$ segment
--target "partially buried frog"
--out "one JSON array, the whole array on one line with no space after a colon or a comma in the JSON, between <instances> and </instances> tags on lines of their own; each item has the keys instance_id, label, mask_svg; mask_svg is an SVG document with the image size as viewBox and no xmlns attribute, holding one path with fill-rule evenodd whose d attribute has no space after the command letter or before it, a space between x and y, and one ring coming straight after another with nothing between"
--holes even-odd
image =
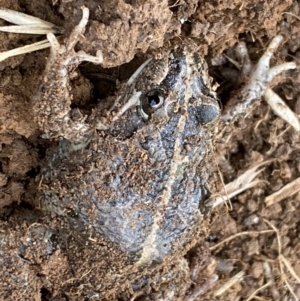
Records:
<instances>
[{"instance_id":1,"label":"partially buried frog","mask_svg":"<svg viewBox=\"0 0 300 301\"><path fill-rule=\"evenodd\" d=\"M184 255L197 241L196 237L203 217L199 209L200 204L209 196L208 182L211 175L208 165L211 156L209 147L214 127L220 116L220 106L210 87L210 79L205 61L197 54L180 49L158 60L147 60L122 88L113 104L107 109L96 109L88 119L78 110L70 109L72 95L67 73L83 61L101 62L101 52L95 58L82 52L75 53L74 48L87 23L89 12L87 8L83 8L83 18L63 45L59 45L55 37L48 33L51 46L51 54L38 92L34 98L34 115L46 138L56 138L60 140L58 148L50 150L41 172L40 199L43 208L62 217L62 227L59 240L65 246L70 262L77 262L72 271L78 278L91 268L98 278L89 277L88 282L93 284L96 291L138 279L167 262ZM226 113L226 120L234 111L230 108Z\"/></svg>"},{"instance_id":2,"label":"partially buried frog","mask_svg":"<svg viewBox=\"0 0 300 301\"><path fill-rule=\"evenodd\" d=\"M210 80L205 62L199 55L180 49L159 60L147 60L122 88L115 101L108 109L102 110L96 108L93 114L88 120L77 110L71 111L70 106L72 95L67 77L69 71L82 60L101 61L100 53L95 58L81 52L77 54L73 49L88 20L88 10L83 8L83 18L64 45L60 45L52 34L47 36L51 44L51 53L42 83L34 100L34 111L37 121L47 138L60 138L59 148L50 150L45 164L41 172L40 197L42 207L61 216L74 239L68 245L68 256L78 262L88 261L102 276L102 283L122 282L121 278L140 270L156 267L170 258L183 254L195 244L198 227L203 217L199 210L199 206L209 193L207 183L210 176L207 165L208 152L212 128L220 113L220 108L217 100L210 88ZM78 244L94 254L90 259L85 258L84 251L78 252Z\"/></svg>"}]
</instances>

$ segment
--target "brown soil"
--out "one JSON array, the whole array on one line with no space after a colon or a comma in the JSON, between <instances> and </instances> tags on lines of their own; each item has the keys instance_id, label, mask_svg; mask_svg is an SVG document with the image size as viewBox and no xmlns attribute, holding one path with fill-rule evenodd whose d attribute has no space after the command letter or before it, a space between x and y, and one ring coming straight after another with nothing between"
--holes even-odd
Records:
<instances>
[{"instance_id":1,"label":"brown soil","mask_svg":"<svg viewBox=\"0 0 300 301\"><path fill-rule=\"evenodd\" d=\"M266 160L273 159L265 168L259 178L262 182L231 200L232 208L220 207L212 213L207 236L200 239L201 245L188 256L191 266L198 251L203 259L199 264L207 268L200 270L195 278L198 283L205 283L214 273L220 277L214 287L194 299L184 284L173 282L183 290L181 297L166 300L299 300L300 296L300 225L298 219L300 212L300 193L267 207L265 203L266 197L300 176L300 139L298 133L273 114L263 100L257 108L236 126L225 132L219 129L214 145L216 174L221 174L225 183L232 181L244 171ZM90 20L85 35L78 47L93 55L100 48L105 56L102 68L84 64L73 81L76 104L82 106L90 103L91 96L104 97L113 93L114 87L103 92L101 88L101 82L94 73L109 74L112 79L122 80L129 76L147 55L157 56L179 45L193 43L195 48L206 57L208 63L241 40L246 41L253 62L259 58L272 37L279 33L285 36L285 42L277 52L275 62L293 61L298 62L300 41L299 4L295 1L220 1L165 1L117 0L107 1L87 0L42 0L38 1L20 0L16 1L0 0L0 6L20 11L63 26L67 35L79 21L83 4L91 10ZM86 294L88 284L70 275L67 254L56 251L45 260L49 246L44 240L37 240L39 244L27 246L24 258L17 256L18 241L25 240L27 233L41 237L50 235L44 227L40 226L41 220L49 219L48 224L55 223L55 219L39 215L37 200L32 199L30 192L38 175L40 163L50 142L43 140L31 115L31 99L37 88L38 79L43 72L49 49L12 58L1 62L0 99L1 116L0 122L0 238L10 242L3 244L2 252L11 253L11 257L0 260L7 274L0 272L0 300L105 300L101 297ZM296 113L300 114L299 84L300 78L298 70L284 74L274 84L274 89ZM220 85L219 96L222 102L228 99L228 91L237 88L234 84L236 72L232 66L219 68L211 67L211 74ZM28 44L39 39L32 36L0 33L2 51ZM125 292L108 292L108 300L131 300L130 289ZM241 271L245 274L218 297L215 293L235 275ZM132 300L156 300L152 290L142 296L134 296ZM154 279L152 288L157 288L163 279ZM220 181L216 185L216 192L224 192ZM181 271L173 268L171 273L176 277ZM249 299L251 294L262 288ZM131 61L129 65L118 67ZM186 290L189 297L184 297ZM95 282L102 283L100 278Z\"/></svg>"}]
</instances>

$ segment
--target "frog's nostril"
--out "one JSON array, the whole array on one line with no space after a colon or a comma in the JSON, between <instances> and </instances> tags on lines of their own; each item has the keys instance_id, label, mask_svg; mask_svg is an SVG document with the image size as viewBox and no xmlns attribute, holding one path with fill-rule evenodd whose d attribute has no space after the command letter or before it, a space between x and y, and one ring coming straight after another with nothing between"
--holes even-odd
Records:
<instances>
[{"instance_id":1,"label":"frog's nostril","mask_svg":"<svg viewBox=\"0 0 300 301\"><path fill-rule=\"evenodd\" d=\"M206 124L210 122L211 122L216 119L219 115L220 110L214 105L201 105L196 107L196 117L199 123Z\"/></svg>"}]
</instances>

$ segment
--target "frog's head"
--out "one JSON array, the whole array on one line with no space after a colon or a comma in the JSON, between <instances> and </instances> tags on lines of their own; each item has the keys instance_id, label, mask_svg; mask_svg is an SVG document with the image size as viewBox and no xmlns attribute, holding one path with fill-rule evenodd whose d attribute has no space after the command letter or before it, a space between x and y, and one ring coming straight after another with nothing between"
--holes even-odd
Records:
<instances>
[{"instance_id":1,"label":"frog's head","mask_svg":"<svg viewBox=\"0 0 300 301\"><path fill-rule=\"evenodd\" d=\"M112 108L113 114L113 122L111 128L115 135L119 135L127 137L131 137L135 131L145 126L157 128L166 126L171 122L174 127L173 116L184 115L187 123L194 124L194 130L197 131L196 127L208 124L217 119L220 113L220 109L214 93L211 92L210 83L210 79L205 61L196 53L191 53L179 50L157 60L149 59L141 65L124 86L116 100Z\"/></svg>"}]
</instances>

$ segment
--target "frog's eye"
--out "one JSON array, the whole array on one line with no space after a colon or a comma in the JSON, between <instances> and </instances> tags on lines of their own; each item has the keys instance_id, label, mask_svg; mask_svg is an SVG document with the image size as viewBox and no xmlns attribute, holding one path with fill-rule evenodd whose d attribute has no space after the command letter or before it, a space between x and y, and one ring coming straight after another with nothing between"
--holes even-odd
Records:
<instances>
[{"instance_id":1,"label":"frog's eye","mask_svg":"<svg viewBox=\"0 0 300 301\"><path fill-rule=\"evenodd\" d=\"M144 95L143 100L142 98L141 103L140 112L143 118L143 119L148 120L149 116L150 115L162 106L164 102L164 98L165 98L162 92L162 91L157 90L153 90Z\"/></svg>"}]
</instances>

